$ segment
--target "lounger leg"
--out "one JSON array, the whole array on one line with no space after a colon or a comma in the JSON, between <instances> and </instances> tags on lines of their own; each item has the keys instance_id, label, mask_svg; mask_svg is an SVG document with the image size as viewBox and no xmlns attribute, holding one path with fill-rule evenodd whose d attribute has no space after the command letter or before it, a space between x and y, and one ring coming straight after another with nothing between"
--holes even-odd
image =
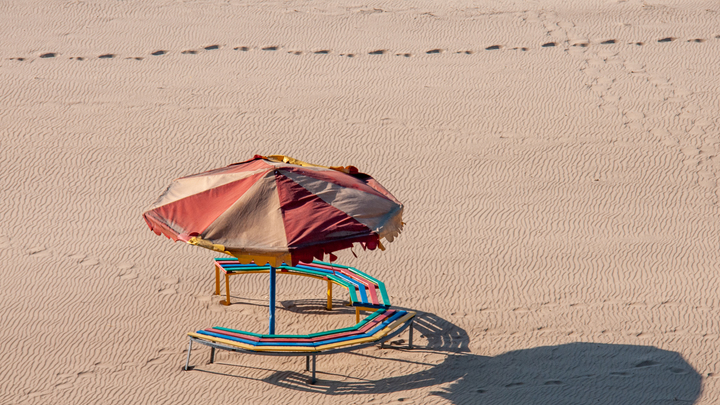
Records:
<instances>
[{"instance_id":1,"label":"lounger leg","mask_svg":"<svg viewBox=\"0 0 720 405\"><path fill-rule=\"evenodd\" d=\"M223 304L228 306L230 305L230 301L229 282L229 275L227 272L225 275L226 293L226 300Z\"/></svg>"},{"instance_id":2,"label":"lounger leg","mask_svg":"<svg viewBox=\"0 0 720 405\"><path fill-rule=\"evenodd\" d=\"M210 362L210 364L214 363L215 355L215 348L213 347L211 347Z\"/></svg>"},{"instance_id":3,"label":"lounger leg","mask_svg":"<svg viewBox=\"0 0 720 405\"><path fill-rule=\"evenodd\" d=\"M313 355L312 358L312 377L310 383L311 384L315 384L316 382L316 355Z\"/></svg>"},{"instance_id":4,"label":"lounger leg","mask_svg":"<svg viewBox=\"0 0 720 405\"><path fill-rule=\"evenodd\" d=\"M310 356L306 356L306 369L304 370L309 371L310 369Z\"/></svg>"},{"instance_id":5,"label":"lounger leg","mask_svg":"<svg viewBox=\"0 0 720 405\"><path fill-rule=\"evenodd\" d=\"M414 324L414 320L410 322L409 329L409 349L413 349L413 334Z\"/></svg>"},{"instance_id":6,"label":"lounger leg","mask_svg":"<svg viewBox=\"0 0 720 405\"><path fill-rule=\"evenodd\" d=\"M215 273L216 281L215 285L216 287L215 291L215 295L220 295L220 271L218 267L219 266L214 266L215 268Z\"/></svg>"},{"instance_id":7,"label":"lounger leg","mask_svg":"<svg viewBox=\"0 0 720 405\"><path fill-rule=\"evenodd\" d=\"M192 339L189 339L189 343L187 359L186 360L185 371L187 371L189 366L189 362L191 353L192 345Z\"/></svg>"},{"instance_id":8,"label":"lounger leg","mask_svg":"<svg viewBox=\"0 0 720 405\"><path fill-rule=\"evenodd\" d=\"M329 279L327 282L327 304L326 309L328 310L332 310L332 283Z\"/></svg>"},{"instance_id":9,"label":"lounger leg","mask_svg":"<svg viewBox=\"0 0 720 405\"><path fill-rule=\"evenodd\" d=\"M356 324L360 322L360 311L358 307L356 307Z\"/></svg>"}]
</instances>

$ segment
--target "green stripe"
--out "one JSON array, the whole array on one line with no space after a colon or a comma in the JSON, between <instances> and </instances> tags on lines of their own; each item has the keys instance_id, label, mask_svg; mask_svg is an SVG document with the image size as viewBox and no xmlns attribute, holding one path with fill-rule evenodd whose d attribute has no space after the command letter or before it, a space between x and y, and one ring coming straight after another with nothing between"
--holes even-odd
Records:
<instances>
[{"instance_id":1,"label":"green stripe","mask_svg":"<svg viewBox=\"0 0 720 405\"><path fill-rule=\"evenodd\" d=\"M313 263L325 265L332 267L338 267L342 268L347 269L364 277L372 281L377 285L380 290L383 302L388 306L392 305L387 294L385 286L383 282L357 269L353 267L330 263L314 260Z\"/></svg>"},{"instance_id":2,"label":"green stripe","mask_svg":"<svg viewBox=\"0 0 720 405\"><path fill-rule=\"evenodd\" d=\"M263 335L245 331L215 326L214 329L222 330L225 331L235 333L250 335L259 338L263 336Z\"/></svg>"},{"instance_id":3,"label":"green stripe","mask_svg":"<svg viewBox=\"0 0 720 405\"><path fill-rule=\"evenodd\" d=\"M379 309L364 319L359 323L353 327L349 327L327 331L308 334L306 335L274 335L260 334L216 326L212 328L219 330L248 335L260 338L309 338L320 337L324 335L353 331L359 329L386 311L385 309Z\"/></svg>"}]
</instances>

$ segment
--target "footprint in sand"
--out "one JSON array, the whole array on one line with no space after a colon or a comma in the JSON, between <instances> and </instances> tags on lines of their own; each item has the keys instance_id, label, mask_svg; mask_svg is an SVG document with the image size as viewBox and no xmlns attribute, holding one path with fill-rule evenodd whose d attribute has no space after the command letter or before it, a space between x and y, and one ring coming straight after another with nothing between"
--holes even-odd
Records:
<instances>
[{"instance_id":1,"label":"footprint in sand","mask_svg":"<svg viewBox=\"0 0 720 405\"><path fill-rule=\"evenodd\" d=\"M279 46L267 46L262 48L261 49L261 50L268 51L275 51L279 49Z\"/></svg>"},{"instance_id":2,"label":"footprint in sand","mask_svg":"<svg viewBox=\"0 0 720 405\"><path fill-rule=\"evenodd\" d=\"M150 54L153 56L159 56L167 54L167 51L163 50L157 50L153 52Z\"/></svg>"},{"instance_id":3,"label":"footprint in sand","mask_svg":"<svg viewBox=\"0 0 720 405\"><path fill-rule=\"evenodd\" d=\"M701 152L697 148L691 145L686 145L680 149L683 154L688 157L691 157L696 156Z\"/></svg>"},{"instance_id":4,"label":"footprint in sand","mask_svg":"<svg viewBox=\"0 0 720 405\"><path fill-rule=\"evenodd\" d=\"M125 281L129 280L133 280L138 278L138 274L136 273L126 273L121 275L120 274L120 279Z\"/></svg>"},{"instance_id":5,"label":"footprint in sand","mask_svg":"<svg viewBox=\"0 0 720 405\"><path fill-rule=\"evenodd\" d=\"M554 47L558 44L555 42L547 42L540 46L545 48L550 47Z\"/></svg>"},{"instance_id":6,"label":"footprint in sand","mask_svg":"<svg viewBox=\"0 0 720 405\"><path fill-rule=\"evenodd\" d=\"M117 55L111 54L103 54L98 56L99 59L108 59L113 58Z\"/></svg>"},{"instance_id":7,"label":"footprint in sand","mask_svg":"<svg viewBox=\"0 0 720 405\"><path fill-rule=\"evenodd\" d=\"M238 50L241 51L246 52L250 50L250 48L246 46L242 46L233 48L234 50Z\"/></svg>"},{"instance_id":8,"label":"footprint in sand","mask_svg":"<svg viewBox=\"0 0 720 405\"><path fill-rule=\"evenodd\" d=\"M621 372L610 372L609 374L610 376L623 377L627 377L631 375L629 373L620 371Z\"/></svg>"},{"instance_id":9,"label":"footprint in sand","mask_svg":"<svg viewBox=\"0 0 720 405\"><path fill-rule=\"evenodd\" d=\"M125 270L132 268L134 266L133 262L132 262L128 260L124 260L117 264L116 266L118 269Z\"/></svg>"},{"instance_id":10,"label":"footprint in sand","mask_svg":"<svg viewBox=\"0 0 720 405\"><path fill-rule=\"evenodd\" d=\"M313 52L315 54L329 54L330 52L330 50L318 50Z\"/></svg>"},{"instance_id":11,"label":"footprint in sand","mask_svg":"<svg viewBox=\"0 0 720 405\"><path fill-rule=\"evenodd\" d=\"M28 255L35 257L46 257L51 256L52 252L44 247L40 246L36 246L27 250Z\"/></svg>"},{"instance_id":12,"label":"footprint in sand","mask_svg":"<svg viewBox=\"0 0 720 405\"><path fill-rule=\"evenodd\" d=\"M205 46L204 49L207 50L216 50L220 48L220 45L215 44L213 45Z\"/></svg>"},{"instance_id":13,"label":"footprint in sand","mask_svg":"<svg viewBox=\"0 0 720 405\"><path fill-rule=\"evenodd\" d=\"M629 62L625 62L624 65L627 70L631 73L640 73L645 71L644 65L640 64L641 63Z\"/></svg>"},{"instance_id":14,"label":"footprint in sand","mask_svg":"<svg viewBox=\"0 0 720 405\"><path fill-rule=\"evenodd\" d=\"M444 50L440 49L434 49L426 51L426 54L439 54L444 52Z\"/></svg>"},{"instance_id":15,"label":"footprint in sand","mask_svg":"<svg viewBox=\"0 0 720 405\"><path fill-rule=\"evenodd\" d=\"M197 51L195 50L184 50L180 53L183 54L189 54L193 55L197 54Z\"/></svg>"},{"instance_id":16,"label":"footprint in sand","mask_svg":"<svg viewBox=\"0 0 720 405\"><path fill-rule=\"evenodd\" d=\"M47 53L44 53L39 55L40 58L53 58L57 56L57 53L51 52Z\"/></svg>"},{"instance_id":17,"label":"footprint in sand","mask_svg":"<svg viewBox=\"0 0 720 405\"><path fill-rule=\"evenodd\" d=\"M660 39L656 42L662 43L665 43L674 41L677 38L671 37L668 37Z\"/></svg>"},{"instance_id":18,"label":"footprint in sand","mask_svg":"<svg viewBox=\"0 0 720 405\"><path fill-rule=\"evenodd\" d=\"M99 264L99 260L95 258L89 257L80 262L79 264L82 266L94 266Z\"/></svg>"},{"instance_id":19,"label":"footprint in sand","mask_svg":"<svg viewBox=\"0 0 720 405\"><path fill-rule=\"evenodd\" d=\"M372 55L382 55L386 53L388 51L384 49L380 49L378 50L372 51L367 54Z\"/></svg>"},{"instance_id":20,"label":"footprint in sand","mask_svg":"<svg viewBox=\"0 0 720 405\"><path fill-rule=\"evenodd\" d=\"M68 256L68 258L73 260L77 262L75 263L79 263L86 258L86 255L82 254L73 254L75 255Z\"/></svg>"},{"instance_id":21,"label":"footprint in sand","mask_svg":"<svg viewBox=\"0 0 720 405\"><path fill-rule=\"evenodd\" d=\"M74 387L74 383L64 383L60 384L55 385L55 389L60 391L72 388Z\"/></svg>"},{"instance_id":22,"label":"footprint in sand","mask_svg":"<svg viewBox=\"0 0 720 405\"><path fill-rule=\"evenodd\" d=\"M208 303L212 301L212 296L210 295L198 295L200 296L195 296L195 297L199 302Z\"/></svg>"},{"instance_id":23,"label":"footprint in sand","mask_svg":"<svg viewBox=\"0 0 720 405\"><path fill-rule=\"evenodd\" d=\"M626 117L631 120L639 120L644 118L645 117L643 113L642 112L632 111L628 111L624 113Z\"/></svg>"},{"instance_id":24,"label":"footprint in sand","mask_svg":"<svg viewBox=\"0 0 720 405\"><path fill-rule=\"evenodd\" d=\"M502 46L500 45L493 45L485 48L485 50L498 50L502 48Z\"/></svg>"},{"instance_id":25,"label":"footprint in sand","mask_svg":"<svg viewBox=\"0 0 720 405\"><path fill-rule=\"evenodd\" d=\"M647 361L643 361L635 365L634 367L638 368L642 368L655 366L661 364L657 362L652 360L645 360Z\"/></svg>"},{"instance_id":26,"label":"footprint in sand","mask_svg":"<svg viewBox=\"0 0 720 405\"><path fill-rule=\"evenodd\" d=\"M179 278L170 276L165 276L161 278L160 277L160 282L164 284L169 284L171 285L180 283L179 282Z\"/></svg>"},{"instance_id":27,"label":"footprint in sand","mask_svg":"<svg viewBox=\"0 0 720 405\"><path fill-rule=\"evenodd\" d=\"M549 380L545 382L544 385L562 385L563 383L562 381L558 380Z\"/></svg>"}]
</instances>

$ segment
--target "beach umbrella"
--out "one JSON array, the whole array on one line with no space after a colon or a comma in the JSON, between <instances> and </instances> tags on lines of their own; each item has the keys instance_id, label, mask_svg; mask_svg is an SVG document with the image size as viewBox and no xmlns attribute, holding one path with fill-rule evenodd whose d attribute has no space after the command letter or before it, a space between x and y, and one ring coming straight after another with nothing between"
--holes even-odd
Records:
<instances>
[{"instance_id":1,"label":"beach umbrella","mask_svg":"<svg viewBox=\"0 0 720 405\"><path fill-rule=\"evenodd\" d=\"M175 180L143 216L150 229L157 234L234 256L242 263L270 264L271 268L270 296L270 334L274 333L275 267L285 263L294 265L301 261L308 262L329 255L331 261L335 259L333 252L352 247L356 243L366 249L383 248L382 240L392 241L402 230L403 205L369 175L361 173L354 167L326 167L307 163L284 156L262 156L256 155L253 159Z\"/></svg>"}]
</instances>

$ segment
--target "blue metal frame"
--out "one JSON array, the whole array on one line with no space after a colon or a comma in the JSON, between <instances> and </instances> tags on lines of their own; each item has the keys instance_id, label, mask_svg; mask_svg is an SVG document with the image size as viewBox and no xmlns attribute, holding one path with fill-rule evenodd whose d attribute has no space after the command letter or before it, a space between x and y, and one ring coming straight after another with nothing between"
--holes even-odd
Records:
<instances>
[{"instance_id":1,"label":"blue metal frame","mask_svg":"<svg viewBox=\"0 0 720 405\"><path fill-rule=\"evenodd\" d=\"M270 356L306 356L306 371L310 364L309 357L312 356L312 377L309 384L314 384L316 381L315 377L316 365L316 356L321 355L326 355L357 350L379 344L384 348L384 342L395 337L409 327L410 331L408 349L413 349L413 327L414 319L412 319L396 330L382 338L375 341L362 344L315 352L273 352L253 351L225 345L199 339L189 336L189 344L186 364L184 368L186 371L190 370L189 363L193 341L203 345L211 347L211 364L214 360L215 354L215 348L219 349L252 354Z\"/></svg>"},{"instance_id":2,"label":"blue metal frame","mask_svg":"<svg viewBox=\"0 0 720 405\"><path fill-rule=\"evenodd\" d=\"M275 333L275 312L276 300L276 268L270 265L270 273L269 310L269 334L274 335Z\"/></svg>"}]
</instances>

